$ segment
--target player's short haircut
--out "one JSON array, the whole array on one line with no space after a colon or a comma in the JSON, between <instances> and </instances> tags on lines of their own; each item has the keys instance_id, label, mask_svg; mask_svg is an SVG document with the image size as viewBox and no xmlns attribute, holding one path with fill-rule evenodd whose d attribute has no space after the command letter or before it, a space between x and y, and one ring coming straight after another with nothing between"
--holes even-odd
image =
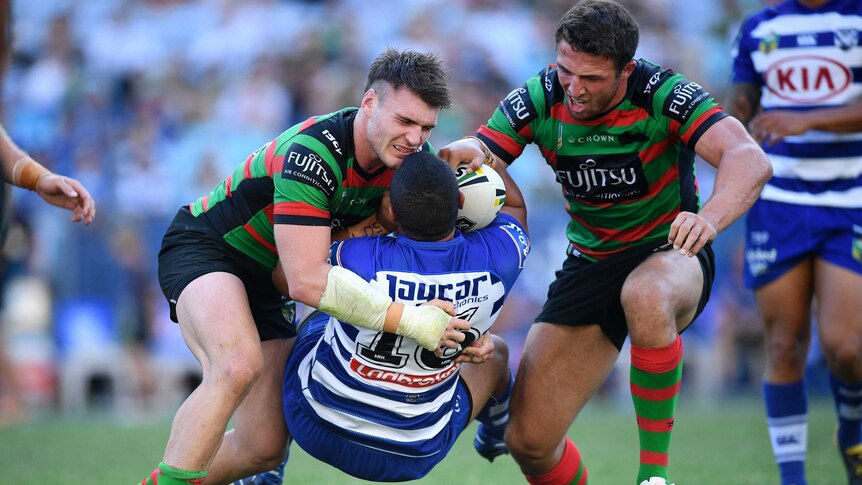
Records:
<instances>
[{"instance_id":1,"label":"player's short haircut","mask_svg":"<svg viewBox=\"0 0 862 485\"><path fill-rule=\"evenodd\" d=\"M459 202L459 188L454 172L443 160L430 152L420 151L407 156L392 178L390 189L391 202L400 232L412 239L424 241L436 241L448 236L455 227Z\"/></svg>"},{"instance_id":2,"label":"player's short haircut","mask_svg":"<svg viewBox=\"0 0 862 485\"><path fill-rule=\"evenodd\" d=\"M388 83L392 88L397 89L403 86L420 97L425 103L434 108L447 109L451 106L451 96L447 82L446 72L442 63L435 54L423 53L412 50L406 50L400 51L389 47L379 55L372 63L369 69L365 92L381 81Z\"/></svg>"},{"instance_id":3,"label":"player's short haircut","mask_svg":"<svg viewBox=\"0 0 862 485\"><path fill-rule=\"evenodd\" d=\"M611 0L584 0L573 6L560 20L555 35L555 43L565 41L576 51L594 56L601 56L613 60L618 73L621 73L626 64L633 59L639 42L639 29L635 20L623 6Z\"/></svg>"}]
</instances>

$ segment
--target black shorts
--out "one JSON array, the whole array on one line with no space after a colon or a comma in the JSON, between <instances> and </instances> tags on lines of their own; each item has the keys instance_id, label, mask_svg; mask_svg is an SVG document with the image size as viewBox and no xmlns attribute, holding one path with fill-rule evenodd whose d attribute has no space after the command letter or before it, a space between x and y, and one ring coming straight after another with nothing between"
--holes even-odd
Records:
<instances>
[{"instance_id":1,"label":"black shorts","mask_svg":"<svg viewBox=\"0 0 862 485\"><path fill-rule=\"evenodd\" d=\"M252 313L261 341L279 338L289 338L296 335L292 322L287 322L282 313L281 296L272 282L271 273L246 256L227 245L218 233L191 214L188 207L183 207L179 211L164 236L158 258L158 275L161 288L169 303L171 320L177 322L176 303L181 293L190 282L203 275L216 272L225 272L237 276L244 284Z\"/></svg>"},{"instance_id":2,"label":"black shorts","mask_svg":"<svg viewBox=\"0 0 862 485\"><path fill-rule=\"evenodd\" d=\"M599 325L604 333L620 350L628 334L626 319L621 303L621 293L624 282L630 273L654 252L672 249L663 239L638 245L600 261L592 262L571 253L556 274L556 279L549 288L547 301L535 322L544 322L572 326ZM702 312L709 298L715 274L714 255L711 245L707 244L696 256L704 273L702 292L695 317Z\"/></svg>"}]
</instances>

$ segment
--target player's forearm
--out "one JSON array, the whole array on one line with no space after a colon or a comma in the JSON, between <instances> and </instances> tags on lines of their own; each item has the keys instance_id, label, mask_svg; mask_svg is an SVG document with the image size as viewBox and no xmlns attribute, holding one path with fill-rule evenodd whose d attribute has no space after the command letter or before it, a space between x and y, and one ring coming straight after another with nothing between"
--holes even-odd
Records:
<instances>
[{"instance_id":1,"label":"player's forearm","mask_svg":"<svg viewBox=\"0 0 862 485\"><path fill-rule=\"evenodd\" d=\"M497 158L494 167L495 171L500 175L504 183L506 191L506 197L502 211L515 217L526 229L527 211L525 200L517 184L508 172L506 164Z\"/></svg>"},{"instance_id":2,"label":"player's forearm","mask_svg":"<svg viewBox=\"0 0 862 485\"><path fill-rule=\"evenodd\" d=\"M700 215L712 223L718 232L724 230L740 217L753 205L772 173L771 165L763 152L754 143L744 143L726 151L723 155L717 172L712 195L700 212Z\"/></svg>"},{"instance_id":3,"label":"player's forearm","mask_svg":"<svg viewBox=\"0 0 862 485\"><path fill-rule=\"evenodd\" d=\"M827 108L809 111L805 114L805 118L809 123L810 129L837 132L853 132L862 131L862 103L855 103L850 105L834 108Z\"/></svg>"},{"instance_id":4,"label":"player's forearm","mask_svg":"<svg viewBox=\"0 0 862 485\"><path fill-rule=\"evenodd\" d=\"M432 350L436 348L451 318L442 310L433 306L407 306L400 303L394 303L388 295L374 288L366 281L354 273L342 267L332 267L328 273L326 287L316 307L322 311L340 320L362 328L393 333L415 339L422 347Z\"/></svg>"},{"instance_id":5,"label":"player's forearm","mask_svg":"<svg viewBox=\"0 0 862 485\"><path fill-rule=\"evenodd\" d=\"M35 190L39 180L52 172L34 160L23 150L16 145L13 140L9 137L4 128L0 125L0 163L2 167L3 178L14 185L20 187L30 190Z\"/></svg>"},{"instance_id":6,"label":"player's forearm","mask_svg":"<svg viewBox=\"0 0 862 485\"><path fill-rule=\"evenodd\" d=\"M390 232L384 225L379 222L376 214L374 214L356 224L332 233L332 241L340 241L356 237L384 235Z\"/></svg>"},{"instance_id":7,"label":"player's forearm","mask_svg":"<svg viewBox=\"0 0 862 485\"><path fill-rule=\"evenodd\" d=\"M754 116L759 107L759 99L760 95L759 90L756 86L749 84L738 83L731 86L727 97L723 106L726 112L737 119L745 125L749 123Z\"/></svg>"}]
</instances>

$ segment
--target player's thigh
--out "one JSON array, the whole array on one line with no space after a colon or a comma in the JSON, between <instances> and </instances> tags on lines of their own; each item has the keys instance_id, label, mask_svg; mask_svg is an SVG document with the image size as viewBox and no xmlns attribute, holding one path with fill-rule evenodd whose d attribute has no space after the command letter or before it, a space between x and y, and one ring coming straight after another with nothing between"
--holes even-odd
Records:
<instances>
[{"instance_id":1,"label":"player's thigh","mask_svg":"<svg viewBox=\"0 0 862 485\"><path fill-rule=\"evenodd\" d=\"M632 340L636 342L640 327L657 322L664 321L675 325L674 330L685 328L694 318L704 290L704 271L697 257L683 256L675 250L657 252L649 257L634 269L626 279L622 289L621 301L624 308Z\"/></svg>"},{"instance_id":2,"label":"player's thigh","mask_svg":"<svg viewBox=\"0 0 862 485\"><path fill-rule=\"evenodd\" d=\"M818 259L815 264L815 291L817 304L818 326L821 341L827 354L838 352L854 356L858 356L856 360L862 359L862 275L849 269Z\"/></svg>"},{"instance_id":3,"label":"player's thigh","mask_svg":"<svg viewBox=\"0 0 862 485\"><path fill-rule=\"evenodd\" d=\"M493 357L488 361L480 364L468 363L462 365L460 369L460 377L464 382L469 390L472 402L471 420L477 416L493 394L497 384L504 380L508 381L509 372L508 361L508 347L505 341L496 335L491 335L495 348Z\"/></svg>"},{"instance_id":4,"label":"player's thigh","mask_svg":"<svg viewBox=\"0 0 862 485\"><path fill-rule=\"evenodd\" d=\"M260 339L253 319L244 284L237 276L224 272L213 272L198 277L185 287L177 300L176 311L183 337L192 352L201 363L205 373L210 370L210 366L230 360L239 361L259 370L263 365L260 347Z\"/></svg>"},{"instance_id":5,"label":"player's thigh","mask_svg":"<svg viewBox=\"0 0 862 485\"><path fill-rule=\"evenodd\" d=\"M510 419L508 437L521 447L546 451L558 445L581 409L607 377L613 367L619 352L598 325L578 326L567 326L545 323L536 323L530 329L522 353L510 406Z\"/></svg>"},{"instance_id":6,"label":"player's thigh","mask_svg":"<svg viewBox=\"0 0 862 485\"><path fill-rule=\"evenodd\" d=\"M767 339L774 335L782 335L776 338L791 338L797 341L807 339L810 332L811 301L814 290L814 271L813 258L808 257L802 260L797 264L770 282L755 289L755 296L763 321Z\"/></svg>"},{"instance_id":7,"label":"player's thigh","mask_svg":"<svg viewBox=\"0 0 862 485\"><path fill-rule=\"evenodd\" d=\"M248 452L263 456L282 453L286 444L288 434L284 420L282 403L284 370L287 359L296 339L273 339L261 343L264 359L264 370L234 414L235 436L241 447Z\"/></svg>"}]
</instances>

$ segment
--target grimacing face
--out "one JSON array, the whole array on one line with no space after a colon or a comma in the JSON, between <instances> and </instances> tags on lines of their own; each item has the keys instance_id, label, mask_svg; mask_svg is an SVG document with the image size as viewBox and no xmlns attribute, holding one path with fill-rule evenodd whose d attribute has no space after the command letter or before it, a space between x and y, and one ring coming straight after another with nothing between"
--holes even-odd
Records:
<instances>
[{"instance_id":1,"label":"grimacing face","mask_svg":"<svg viewBox=\"0 0 862 485\"><path fill-rule=\"evenodd\" d=\"M368 121L366 133L370 146L387 168L398 168L406 156L418 150L428 139L432 130L436 125L440 109L429 106L417 95L404 86L394 90L388 84L382 84L376 91L371 114Z\"/></svg>"},{"instance_id":2,"label":"grimacing face","mask_svg":"<svg viewBox=\"0 0 862 485\"><path fill-rule=\"evenodd\" d=\"M634 62L629 63L619 76L612 59L600 56L594 56L574 50L568 43L562 41L557 44L557 63L559 81L566 94L565 103L571 116L577 120L590 120L606 112L622 100L625 93L625 87L622 82L627 79L634 67Z\"/></svg>"}]
</instances>

